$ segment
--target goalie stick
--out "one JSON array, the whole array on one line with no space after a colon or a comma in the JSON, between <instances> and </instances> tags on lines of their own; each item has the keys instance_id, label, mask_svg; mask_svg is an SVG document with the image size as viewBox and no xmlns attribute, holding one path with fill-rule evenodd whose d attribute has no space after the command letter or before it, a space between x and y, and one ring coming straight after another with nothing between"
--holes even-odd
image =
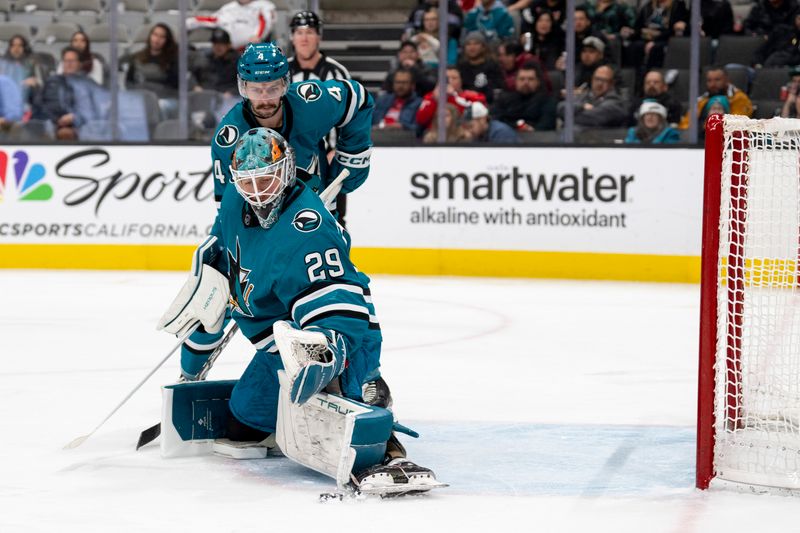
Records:
<instances>
[{"instance_id":1,"label":"goalie stick","mask_svg":"<svg viewBox=\"0 0 800 533\"><path fill-rule=\"evenodd\" d=\"M319 195L325 206L330 212L333 202L340 191L341 190L343 181L348 177L350 173L347 169L343 169L340 173Z\"/></svg>"},{"instance_id":2,"label":"goalie stick","mask_svg":"<svg viewBox=\"0 0 800 533\"><path fill-rule=\"evenodd\" d=\"M204 380L218 357L239 329L240 328L235 322L229 329L218 346L214 350L198 373L196 382ZM136 447L137 450L153 441L160 436L161 430L161 424L160 422L141 432ZM179 383L187 381L182 375L178 380Z\"/></svg>"},{"instance_id":3,"label":"goalie stick","mask_svg":"<svg viewBox=\"0 0 800 533\"><path fill-rule=\"evenodd\" d=\"M179 341L155 367L136 385L114 409L88 434L78 437L67 444L63 449L73 449L79 446L92 435L131 398L134 393L160 368L199 326L200 322L191 328L183 335L179 339Z\"/></svg>"}]
</instances>

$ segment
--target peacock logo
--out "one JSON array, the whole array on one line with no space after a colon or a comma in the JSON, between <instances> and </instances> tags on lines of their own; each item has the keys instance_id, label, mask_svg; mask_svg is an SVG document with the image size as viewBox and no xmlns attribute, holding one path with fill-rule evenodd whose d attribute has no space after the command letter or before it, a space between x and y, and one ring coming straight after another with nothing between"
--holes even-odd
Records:
<instances>
[{"instance_id":1,"label":"peacock logo","mask_svg":"<svg viewBox=\"0 0 800 533\"><path fill-rule=\"evenodd\" d=\"M10 159L7 151L0 150L0 203L7 197L7 190L11 185L11 169L13 168L13 180L16 190L16 198L21 201L46 201L53 197L53 189L49 184L41 182L45 179L46 172L45 167L39 163L29 164L29 154L22 150L15 151Z\"/></svg>"}]
</instances>

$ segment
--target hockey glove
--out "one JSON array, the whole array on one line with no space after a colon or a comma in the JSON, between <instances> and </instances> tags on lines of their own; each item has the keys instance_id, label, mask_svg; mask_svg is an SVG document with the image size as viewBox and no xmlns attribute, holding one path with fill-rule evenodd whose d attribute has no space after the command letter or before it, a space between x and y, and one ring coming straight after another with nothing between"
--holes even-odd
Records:
<instances>
[{"instance_id":1,"label":"hockey glove","mask_svg":"<svg viewBox=\"0 0 800 533\"><path fill-rule=\"evenodd\" d=\"M294 329L288 322L278 321L273 326L274 335L289 382L290 390L289 396L292 402L301 405L308 401L313 395L321 391L335 378L340 375L344 368L346 359L346 349L344 338L336 332L330 332L333 336L332 340L320 331Z\"/></svg>"},{"instance_id":2,"label":"hockey glove","mask_svg":"<svg viewBox=\"0 0 800 533\"><path fill-rule=\"evenodd\" d=\"M356 189L366 180L369 173L371 156L371 147L357 154L353 154L347 153L337 150L330 164L329 173L330 176L340 176L343 170L347 170L348 174L342 185L341 192L348 193Z\"/></svg>"},{"instance_id":3,"label":"hockey glove","mask_svg":"<svg viewBox=\"0 0 800 533\"><path fill-rule=\"evenodd\" d=\"M157 329L166 331L181 336L199 321L208 333L217 333L222 329L230 292L228 280L224 275L209 265L202 265L197 274L191 274L180 291L158 323Z\"/></svg>"}]
</instances>

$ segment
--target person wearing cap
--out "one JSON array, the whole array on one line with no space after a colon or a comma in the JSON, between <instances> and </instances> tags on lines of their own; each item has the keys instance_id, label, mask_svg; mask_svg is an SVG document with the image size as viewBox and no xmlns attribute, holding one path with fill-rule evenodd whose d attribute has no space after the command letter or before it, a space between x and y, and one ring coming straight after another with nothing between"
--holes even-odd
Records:
<instances>
[{"instance_id":1,"label":"person wearing cap","mask_svg":"<svg viewBox=\"0 0 800 533\"><path fill-rule=\"evenodd\" d=\"M503 144L514 144L519 143L519 138L514 130L506 124L497 120L491 119L488 109L482 102L473 102L464 112L462 116L462 123L466 132L470 135L472 142L483 142Z\"/></svg>"},{"instance_id":2,"label":"person wearing cap","mask_svg":"<svg viewBox=\"0 0 800 533\"><path fill-rule=\"evenodd\" d=\"M705 134L705 125L709 116L717 114L722 115L731 113L731 106L727 97L723 95L717 95L711 97L706 103L700 114L699 121L699 128L701 139Z\"/></svg>"},{"instance_id":3,"label":"person wearing cap","mask_svg":"<svg viewBox=\"0 0 800 533\"><path fill-rule=\"evenodd\" d=\"M506 6L499 0L481 0L474 8L465 14L464 25L464 31L469 32L478 31L484 34L489 41L495 42L511 36L514 32L514 22Z\"/></svg>"},{"instance_id":4,"label":"person wearing cap","mask_svg":"<svg viewBox=\"0 0 800 533\"><path fill-rule=\"evenodd\" d=\"M219 27L228 32L233 47L238 50L242 50L248 43L256 43L269 41L277 19L276 7L270 0L234 0L224 5L211 16L198 16L187 18L186 25L188 30L203 27L214 28Z\"/></svg>"},{"instance_id":5,"label":"person wearing cap","mask_svg":"<svg viewBox=\"0 0 800 533\"><path fill-rule=\"evenodd\" d=\"M293 16L290 22L291 36L291 41L295 56L289 57L289 66L291 74L291 82L297 82L311 80L328 80L333 79L342 80L351 78L349 71L340 63L324 54L320 49L323 22L317 14L312 11L300 11Z\"/></svg>"},{"instance_id":6,"label":"person wearing cap","mask_svg":"<svg viewBox=\"0 0 800 533\"><path fill-rule=\"evenodd\" d=\"M595 30L593 26L588 6L580 5L574 9L574 23L575 31L574 35L575 45L575 51L581 50L585 39L589 37L594 37L598 39L605 45L606 39L603 34ZM562 71L566 69L566 53L565 51L557 61L555 67ZM576 54L575 63L577 66L580 62L580 54ZM604 45L603 52L606 50Z\"/></svg>"},{"instance_id":7,"label":"person wearing cap","mask_svg":"<svg viewBox=\"0 0 800 533\"><path fill-rule=\"evenodd\" d=\"M221 28L215 28L212 33L210 41L212 44L211 48L197 55L191 69L197 83L194 90L210 90L230 95L238 94L237 81L237 62L239 55L233 48L229 34Z\"/></svg>"},{"instance_id":8,"label":"person wearing cap","mask_svg":"<svg viewBox=\"0 0 800 533\"><path fill-rule=\"evenodd\" d=\"M661 104L654 100L644 100L638 110L638 122L636 126L629 129L624 143L639 144L670 144L680 142L680 133L675 129L669 126L667 122L667 109Z\"/></svg>"},{"instance_id":9,"label":"person wearing cap","mask_svg":"<svg viewBox=\"0 0 800 533\"><path fill-rule=\"evenodd\" d=\"M531 62L522 65L517 72L515 82L515 90L502 92L492 107L492 115L497 119L520 131L535 131L554 130L556 123L556 99L549 94L544 85L540 68L536 63Z\"/></svg>"},{"instance_id":10,"label":"person wearing cap","mask_svg":"<svg viewBox=\"0 0 800 533\"><path fill-rule=\"evenodd\" d=\"M800 117L800 100L798 97L798 93L800 89L800 65L792 67L789 71L789 76L790 80L788 87L784 87L786 98L784 103L780 112L780 116L784 118L796 118Z\"/></svg>"},{"instance_id":11,"label":"person wearing cap","mask_svg":"<svg viewBox=\"0 0 800 533\"><path fill-rule=\"evenodd\" d=\"M486 98L487 102L492 103L496 91L498 92L505 87L505 80L499 64L491 57L485 35L478 31L472 31L465 37L462 56L457 65L461 76L464 88L482 93Z\"/></svg>"},{"instance_id":12,"label":"person wearing cap","mask_svg":"<svg viewBox=\"0 0 800 533\"><path fill-rule=\"evenodd\" d=\"M584 39L580 48L579 61L576 66L575 77L575 85L576 91L580 93L589 89L593 72L600 66L608 63L605 59L606 44L598 37L594 36L589 36Z\"/></svg>"}]
</instances>

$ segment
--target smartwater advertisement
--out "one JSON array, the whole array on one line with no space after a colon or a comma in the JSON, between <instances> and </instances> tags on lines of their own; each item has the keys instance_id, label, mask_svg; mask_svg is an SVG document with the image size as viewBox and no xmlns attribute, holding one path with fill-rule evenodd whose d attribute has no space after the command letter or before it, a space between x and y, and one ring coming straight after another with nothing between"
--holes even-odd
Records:
<instances>
[{"instance_id":1,"label":"smartwater advertisement","mask_svg":"<svg viewBox=\"0 0 800 533\"><path fill-rule=\"evenodd\" d=\"M554 251L689 255L699 255L702 207L703 151L686 149L520 148L379 148L373 152L371 177L349 202L347 220L356 246L375 247Z\"/></svg>"}]
</instances>

